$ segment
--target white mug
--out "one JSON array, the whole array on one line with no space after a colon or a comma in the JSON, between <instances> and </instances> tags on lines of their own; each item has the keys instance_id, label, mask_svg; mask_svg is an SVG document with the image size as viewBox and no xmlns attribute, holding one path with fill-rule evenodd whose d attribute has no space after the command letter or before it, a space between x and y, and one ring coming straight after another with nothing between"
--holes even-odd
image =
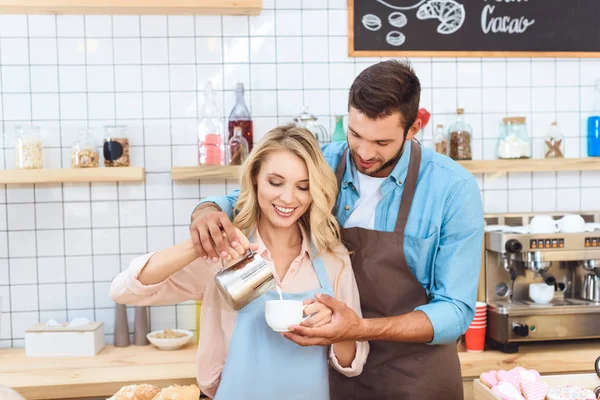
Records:
<instances>
[{"instance_id":1,"label":"white mug","mask_svg":"<svg viewBox=\"0 0 600 400\"><path fill-rule=\"evenodd\" d=\"M533 218L530 223L530 231L532 234L553 233L558 232L558 225L556 221L550 216L544 215L540 215Z\"/></svg>"},{"instance_id":2,"label":"white mug","mask_svg":"<svg viewBox=\"0 0 600 400\"><path fill-rule=\"evenodd\" d=\"M265 302L265 316L267 324L276 332L289 332L289 325L298 325L310 316L304 317L304 310L306 306L301 301L295 300L273 300Z\"/></svg>"},{"instance_id":3,"label":"white mug","mask_svg":"<svg viewBox=\"0 0 600 400\"><path fill-rule=\"evenodd\" d=\"M560 232L570 233L583 232L585 231L585 220L580 215L576 215L572 214L573 215L566 215L558 221L558 225Z\"/></svg>"},{"instance_id":4,"label":"white mug","mask_svg":"<svg viewBox=\"0 0 600 400\"><path fill-rule=\"evenodd\" d=\"M555 290L555 285L548 285L544 283L529 284L529 296L531 300L538 304L547 304L553 299Z\"/></svg>"}]
</instances>

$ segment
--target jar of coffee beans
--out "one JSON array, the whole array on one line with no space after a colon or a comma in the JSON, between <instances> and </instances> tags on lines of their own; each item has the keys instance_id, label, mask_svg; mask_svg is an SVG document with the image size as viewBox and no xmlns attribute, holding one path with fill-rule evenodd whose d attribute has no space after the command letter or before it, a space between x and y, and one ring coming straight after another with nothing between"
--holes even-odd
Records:
<instances>
[{"instance_id":1,"label":"jar of coffee beans","mask_svg":"<svg viewBox=\"0 0 600 400\"><path fill-rule=\"evenodd\" d=\"M449 132L450 150L449 156L455 160L471 160L472 158L471 144L472 128L468 123L464 122L464 109L460 108L457 111L457 118L455 122L450 125L448 132Z\"/></svg>"},{"instance_id":2,"label":"jar of coffee beans","mask_svg":"<svg viewBox=\"0 0 600 400\"><path fill-rule=\"evenodd\" d=\"M73 145L71 154L72 166L74 168L94 168L99 166L99 155L96 149L92 132L91 130L85 129L80 131L79 138Z\"/></svg>"},{"instance_id":3,"label":"jar of coffee beans","mask_svg":"<svg viewBox=\"0 0 600 400\"><path fill-rule=\"evenodd\" d=\"M104 163L105 167L126 167L130 166L130 160L129 141L126 134L127 132L127 127L123 125L118 125L116 126L105 126L104 129L105 133L103 147Z\"/></svg>"}]
</instances>

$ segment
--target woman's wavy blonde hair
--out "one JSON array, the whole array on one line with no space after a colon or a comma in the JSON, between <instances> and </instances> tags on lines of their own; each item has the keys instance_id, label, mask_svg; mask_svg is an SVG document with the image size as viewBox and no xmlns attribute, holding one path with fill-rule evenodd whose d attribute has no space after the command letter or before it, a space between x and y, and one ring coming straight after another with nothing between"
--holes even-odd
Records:
<instances>
[{"instance_id":1,"label":"woman's wavy blonde hair","mask_svg":"<svg viewBox=\"0 0 600 400\"><path fill-rule=\"evenodd\" d=\"M309 190L313 202L298 221L308 233L312 242L320 255L328 251L335 252L335 248L340 242L340 228L332 212L336 202L338 187L336 178L330 166L326 163L316 138L308 130L291 125L277 127L266 134L254 148L241 168L243 172L240 181L240 192L234 211L235 217L233 221L237 228L248 234L254 233L260 216L260 208L258 204L256 179L263 163L267 156L274 151L285 150L289 151L301 158L306 164L309 177Z\"/></svg>"}]
</instances>

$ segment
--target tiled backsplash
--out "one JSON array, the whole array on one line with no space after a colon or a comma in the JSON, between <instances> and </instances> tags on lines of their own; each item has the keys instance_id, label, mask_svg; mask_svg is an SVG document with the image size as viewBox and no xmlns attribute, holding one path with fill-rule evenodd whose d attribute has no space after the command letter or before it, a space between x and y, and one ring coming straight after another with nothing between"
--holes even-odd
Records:
<instances>
[{"instance_id":1,"label":"tiled backsplash","mask_svg":"<svg viewBox=\"0 0 600 400\"><path fill-rule=\"evenodd\" d=\"M276 124L289 122L306 105L332 133L335 113L346 113L347 91L356 74L380 58L348 58L346 0L265 0L262 14L254 17L172 16L78 16L15 15L0 16L1 110L2 125L0 166L14 169L14 125L33 122L46 128L45 167L70 167L70 149L81 127L101 128L105 124L123 123L129 125L132 164L146 167L146 183L121 183L9 185L0 189L0 296L4 299L0 328L0 347L23 346L24 330L40 320L84 317L105 322L107 342L112 342L114 307L107 294L111 279L137 255L171 245L188 237L189 212L200 197L229 192L237 182L172 182L170 166L196 165L195 121L199 99L197 88L209 80L213 81L221 110L225 117L233 107L235 83L245 83L247 100L255 121L255 141ZM536 158L542 155L544 133L554 119L565 136L567 157L585 156L585 118L593 106L592 84L600 74L600 61L583 59L440 59L420 58L411 60L423 84L422 103L433 115L422 139L431 147L432 128L439 123L450 125L456 107L465 107L466 119L473 127L473 158L494 159L499 121L505 116L526 116ZM599 210L600 175L592 171L478 176L486 213ZM195 329L194 304L151 308L151 329L178 327Z\"/></svg>"}]
</instances>

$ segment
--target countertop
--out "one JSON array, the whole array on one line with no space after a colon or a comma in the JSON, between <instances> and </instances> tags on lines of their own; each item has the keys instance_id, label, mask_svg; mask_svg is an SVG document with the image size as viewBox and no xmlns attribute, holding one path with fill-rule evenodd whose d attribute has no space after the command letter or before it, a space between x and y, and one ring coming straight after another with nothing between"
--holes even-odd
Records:
<instances>
[{"instance_id":1,"label":"countertop","mask_svg":"<svg viewBox=\"0 0 600 400\"><path fill-rule=\"evenodd\" d=\"M41 399L57 399L95 397L109 397L125 385L136 383L148 383L163 387L177 383L183 385L195 384L196 366L196 344L190 344L178 351L162 351L150 346L118 348L107 346L95 357L62 357L58 358L26 357L23 349L0 349L0 384L14 388L28 400ZM490 350L480 353L468 353L459 345L459 354L466 391L465 398L470 398L467 393L474 379L483 372L495 369L508 369L520 365L529 369L536 369L542 374L575 373L594 373L594 361L600 354L600 340L521 345L518 353L508 354Z\"/></svg>"}]
</instances>

